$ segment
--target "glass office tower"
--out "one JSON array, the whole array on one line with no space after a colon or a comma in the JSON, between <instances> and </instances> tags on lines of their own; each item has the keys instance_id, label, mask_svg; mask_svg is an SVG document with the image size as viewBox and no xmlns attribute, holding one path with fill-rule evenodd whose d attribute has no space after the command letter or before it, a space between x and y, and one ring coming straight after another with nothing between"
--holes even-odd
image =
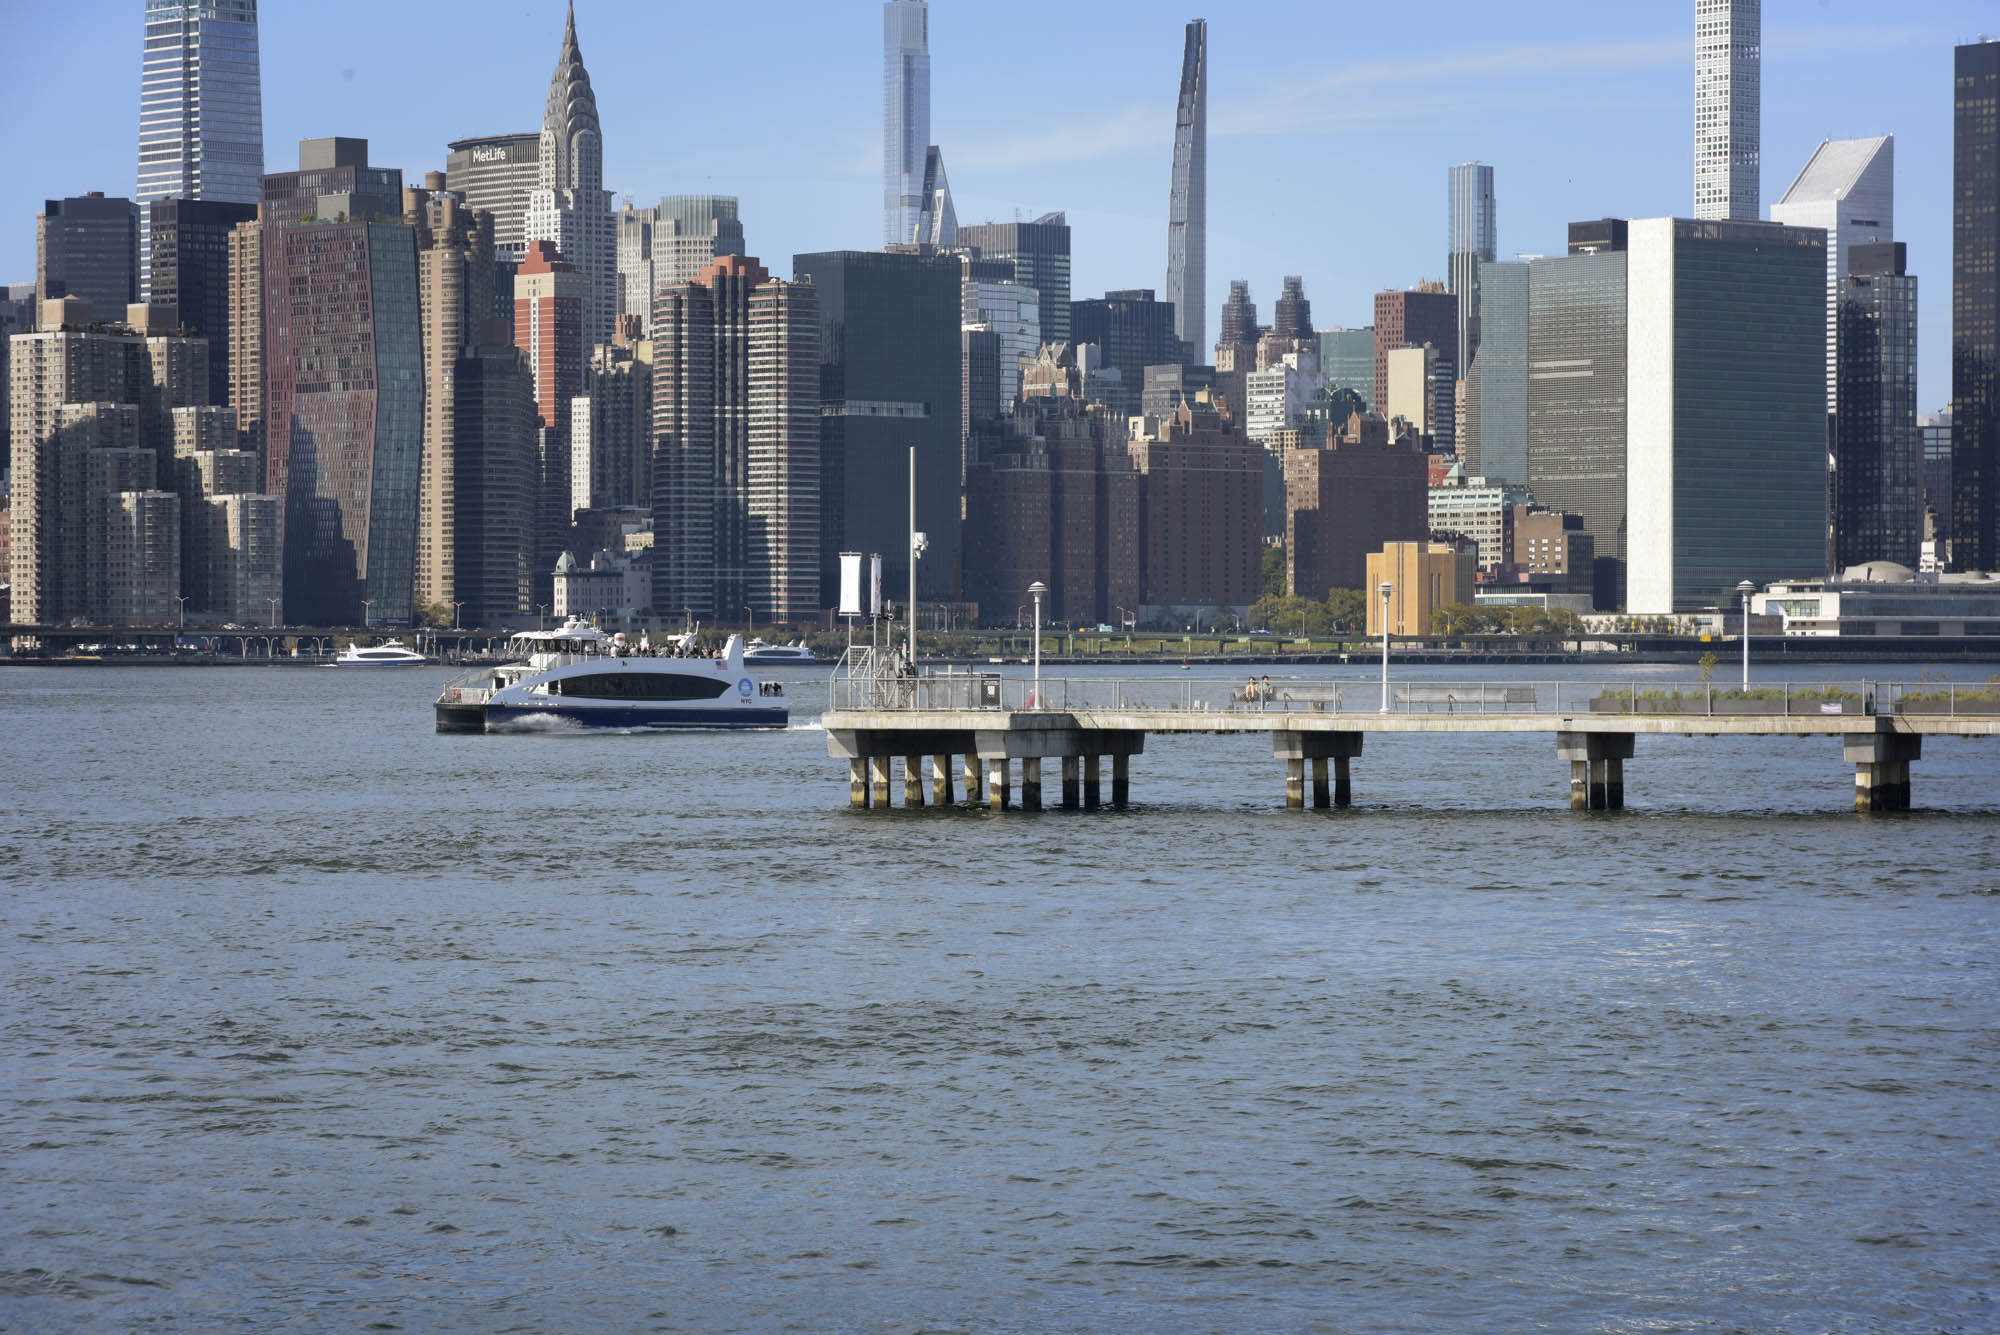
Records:
<instances>
[{"instance_id":1,"label":"glass office tower","mask_svg":"<svg viewBox=\"0 0 2000 1335\"><path fill-rule=\"evenodd\" d=\"M264 166L257 0L146 0L136 202L140 208L142 288L150 292L150 202L174 197L256 205Z\"/></svg>"}]
</instances>

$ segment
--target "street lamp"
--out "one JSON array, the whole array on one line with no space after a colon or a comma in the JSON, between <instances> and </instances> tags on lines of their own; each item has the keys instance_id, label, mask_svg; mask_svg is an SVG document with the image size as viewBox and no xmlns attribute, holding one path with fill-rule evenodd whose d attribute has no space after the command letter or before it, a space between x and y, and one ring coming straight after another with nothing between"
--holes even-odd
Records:
<instances>
[{"instance_id":1,"label":"street lamp","mask_svg":"<svg viewBox=\"0 0 2000 1335\"><path fill-rule=\"evenodd\" d=\"M1382 616L1383 636L1381 669L1382 681L1382 700L1379 712L1388 713L1390 709L1389 670L1390 636L1390 602L1393 591L1393 584L1385 580L1378 586L1382 602Z\"/></svg>"},{"instance_id":2,"label":"street lamp","mask_svg":"<svg viewBox=\"0 0 2000 1335\"><path fill-rule=\"evenodd\" d=\"M1033 656L1034 702L1038 709L1041 705L1040 688L1041 608L1043 595L1048 592L1047 587L1038 579L1028 590L1032 598L1034 607L1034 643Z\"/></svg>"},{"instance_id":3,"label":"street lamp","mask_svg":"<svg viewBox=\"0 0 2000 1335\"><path fill-rule=\"evenodd\" d=\"M363 618L362 623L364 628L372 624L370 609L374 600L365 599L360 602L363 609Z\"/></svg>"},{"instance_id":4,"label":"street lamp","mask_svg":"<svg viewBox=\"0 0 2000 1335\"><path fill-rule=\"evenodd\" d=\"M1750 598L1755 589L1754 583L1746 579L1738 584L1737 589L1741 597L1743 618L1742 633L1743 662L1742 669L1742 686L1747 693L1749 685L1750 659Z\"/></svg>"},{"instance_id":5,"label":"street lamp","mask_svg":"<svg viewBox=\"0 0 2000 1335\"><path fill-rule=\"evenodd\" d=\"M456 630L460 629L460 615L462 607L466 605L464 602L455 602L452 604L454 612L454 618L453 629Z\"/></svg>"},{"instance_id":6,"label":"street lamp","mask_svg":"<svg viewBox=\"0 0 2000 1335\"><path fill-rule=\"evenodd\" d=\"M176 595L175 600L178 606L179 628L185 629L185 604L188 596Z\"/></svg>"},{"instance_id":7,"label":"street lamp","mask_svg":"<svg viewBox=\"0 0 2000 1335\"><path fill-rule=\"evenodd\" d=\"M269 625L273 628L277 627L276 614L276 608L282 600L279 598L267 598L266 600L269 605L270 611Z\"/></svg>"}]
</instances>

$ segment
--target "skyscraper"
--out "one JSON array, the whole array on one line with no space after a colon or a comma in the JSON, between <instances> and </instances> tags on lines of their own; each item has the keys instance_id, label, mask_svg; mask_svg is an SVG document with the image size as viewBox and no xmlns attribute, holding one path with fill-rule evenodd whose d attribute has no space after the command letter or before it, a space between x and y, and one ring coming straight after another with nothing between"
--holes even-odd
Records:
<instances>
[{"instance_id":1,"label":"skyscraper","mask_svg":"<svg viewBox=\"0 0 2000 1335\"><path fill-rule=\"evenodd\" d=\"M1228 295L1222 308L1219 341L1223 343L1254 345L1262 331L1258 323L1258 313L1246 279L1230 280Z\"/></svg>"},{"instance_id":2,"label":"skyscraper","mask_svg":"<svg viewBox=\"0 0 2000 1335\"><path fill-rule=\"evenodd\" d=\"M1730 603L1739 580L1763 583L1824 573L1828 530L1824 369L1825 233L1773 223L1652 219L1631 221L1628 234L1626 449L1627 609L1637 614L1665 614Z\"/></svg>"},{"instance_id":3,"label":"skyscraper","mask_svg":"<svg viewBox=\"0 0 2000 1335\"><path fill-rule=\"evenodd\" d=\"M131 200L90 192L80 197L47 201L36 222L37 270L37 300L46 301L72 296L90 303L93 309L107 319L120 319L126 305L139 301L140 225L139 212Z\"/></svg>"},{"instance_id":4,"label":"skyscraper","mask_svg":"<svg viewBox=\"0 0 2000 1335\"><path fill-rule=\"evenodd\" d=\"M947 249L957 244L957 221L941 153L936 145L927 147L922 183L920 211L912 241Z\"/></svg>"},{"instance_id":5,"label":"skyscraper","mask_svg":"<svg viewBox=\"0 0 2000 1335\"><path fill-rule=\"evenodd\" d=\"M317 221L266 227L263 250L266 393L266 491L283 498L284 604L295 625L354 625L362 619L399 625L411 620L422 450L424 388L420 305L413 229L399 222Z\"/></svg>"},{"instance_id":6,"label":"skyscraper","mask_svg":"<svg viewBox=\"0 0 2000 1335\"><path fill-rule=\"evenodd\" d=\"M264 166L257 0L146 0L136 199L141 212L141 290L149 292L151 254L148 206L157 199L184 199L256 205Z\"/></svg>"},{"instance_id":7,"label":"skyscraper","mask_svg":"<svg viewBox=\"0 0 2000 1335\"><path fill-rule=\"evenodd\" d=\"M540 134L520 133L451 141L446 160L447 187L462 197L467 207L492 213L495 251L518 259L526 247L526 214L530 196L540 184Z\"/></svg>"},{"instance_id":8,"label":"skyscraper","mask_svg":"<svg viewBox=\"0 0 2000 1335\"><path fill-rule=\"evenodd\" d=\"M584 314L589 299L590 279L558 252L552 241L533 240L514 280L515 316L514 345L520 350L532 377L538 466L534 556L535 600L541 602L555 562L567 545L573 516L570 493L572 467L567 441L572 399L581 392L586 354Z\"/></svg>"},{"instance_id":9,"label":"skyscraper","mask_svg":"<svg viewBox=\"0 0 2000 1335\"><path fill-rule=\"evenodd\" d=\"M884 98L884 244L910 243L915 237L924 200L923 181L930 138L930 57L928 47L928 6L925 0L885 0L883 7Z\"/></svg>"},{"instance_id":10,"label":"skyscraper","mask_svg":"<svg viewBox=\"0 0 2000 1335\"><path fill-rule=\"evenodd\" d=\"M587 279L582 325L585 348L611 342L617 302L616 248L610 193L602 188L602 134L596 103L578 43L572 3L568 11L563 43L546 101L539 148L537 189L530 196L524 230L525 241L552 241L566 260Z\"/></svg>"},{"instance_id":11,"label":"skyscraper","mask_svg":"<svg viewBox=\"0 0 2000 1335\"><path fill-rule=\"evenodd\" d=\"M1297 340L1313 339L1315 335L1312 325L1309 300L1304 296L1301 275L1286 275L1283 280L1281 293L1274 306L1273 323L1270 332L1279 338Z\"/></svg>"},{"instance_id":12,"label":"skyscraper","mask_svg":"<svg viewBox=\"0 0 2000 1335\"><path fill-rule=\"evenodd\" d=\"M1388 400L1388 353L1395 349L1430 344L1442 351L1452 348L1457 330L1457 299L1432 281L1413 289L1377 293L1374 300L1375 362L1373 401L1385 413Z\"/></svg>"},{"instance_id":13,"label":"skyscraper","mask_svg":"<svg viewBox=\"0 0 2000 1335\"><path fill-rule=\"evenodd\" d=\"M958 227L957 245L978 250L982 258L1011 261L1016 281L1040 294L1042 340L1055 344L1070 341L1069 307L1071 298L1071 236L1064 212L1049 212L1029 223L988 223Z\"/></svg>"},{"instance_id":14,"label":"skyscraper","mask_svg":"<svg viewBox=\"0 0 2000 1335\"><path fill-rule=\"evenodd\" d=\"M1170 201L1166 300L1175 306L1175 335L1192 348L1206 347L1205 299L1207 34L1205 20L1197 19L1187 23L1176 116Z\"/></svg>"},{"instance_id":15,"label":"skyscraper","mask_svg":"<svg viewBox=\"0 0 2000 1335\"><path fill-rule=\"evenodd\" d=\"M619 316L638 316L641 330L649 329L653 296L664 286L691 280L724 256L746 254L745 236L736 196L667 196L650 208L636 209L627 204L616 216Z\"/></svg>"},{"instance_id":16,"label":"skyscraper","mask_svg":"<svg viewBox=\"0 0 2000 1335\"><path fill-rule=\"evenodd\" d=\"M1695 71L1695 218L1755 221L1760 219L1761 53L1761 0L1696 0Z\"/></svg>"},{"instance_id":17,"label":"skyscraper","mask_svg":"<svg viewBox=\"0 0 2000 1335\"><path fill-rule=\"evenodd\" d=\"M2000 73L2000 41L1989 40L1956 48L1953 201L1953 254L1952 561L1957 570L2000 570L2000 202Z\"/></svg>"},{"instance_id":18,"label":"skyscraper","mask_svg":"<svg viewBox=\"0 0 2000 1335\"><path fill-rule=\"evenodd\" d=\"M1843 260L1848 269L1837 290L1839 395L1835 422L1832 500L1832 574L1869 561L1886 560L1917 569L1922 538L1923 449L1917 419L1917 279L1906 273L1905 247L1900 243L1852 245Z\"/></svg>"},{"instance_id":19,"label":"skyscraper","mask_svg":"<svg viewBox=\"0 0 2000 1335\"><path fill-rule=\"evenodd\" d=\"M1191 361L1189 348L1176 334L1178 309L1157 299L1153 289L1108 291L1104 298L1071 302L1071 327L1073 342L1095 344L1101 350L1105 366L1119 373L1121 390L1106 403L1116 417L1136 413L1140 406L1147 366ZM1241 413L1233 403L1230 408L1241 426Z\"/></svg>"},{"instance_id":20,"label":"skyscraper","mask_svg":"<svg viewBox=\"0 0 2000 1335\"><path fill-rule=\"evenodd\" d=\"M153 201L150 210L152 304L175 310L182 325L208 342L209 389L206 403L227 404L230 379L229 282L229 237L234 228L257 217L255 204L173 198Z\"/></svg>"},{"instance_id":21,"label":"skyscraper","mask_svg":"<svg viewBox=\"0 0 2000 1335\"><path fill-rule=\"evenodd\" d=\"M1530 303L1530 264L1519 261L1481 261L1478 265L1479 337L1470 367L1464 372L1464 430L1457 443L1466 474L1523 485L1527 481L1529 309Z\"/></svg>"},{"instance_id":22,"label":"skyscraper","mask_svg":"<svg viewBox=\"0 0 2000 1335\"><path fill-rule=\"evenodd\" d=\"M1493 167L1471 161L1449 169L1449 225L1448 290L1459 298L1454 363L1462 372L1471 366L1479 335L1479 264L1495 261L1497 238Z\"/></svg>"},{"instance_id":23,"label":"skyscraper","mask_svg":"<svg viewBox=\"0 0 2000 1335\"><path fill-rule=\"evenodd\" d=\"M1822 142L1779 202L1772 206L1770 220L1794 226L1818 227L1827 231L1828 273L1827 366L1829 415L1837 412L1838 335L1842 281L1849 273L1848 254L1855 245L1893 242L1893 136Z\"/></svg>"}]
</instances>

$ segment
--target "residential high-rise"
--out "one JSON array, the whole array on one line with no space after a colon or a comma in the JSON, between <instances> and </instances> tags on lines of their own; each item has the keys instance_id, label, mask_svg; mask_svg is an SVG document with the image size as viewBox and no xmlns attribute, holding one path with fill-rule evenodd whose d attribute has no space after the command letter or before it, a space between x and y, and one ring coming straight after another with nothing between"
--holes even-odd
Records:
<instances>
[{"instance_id":1,"label":"residential high-rise","mask_svg":"<svg viewBox=\"0 0 2000 1335\"><path fill-rule=\"evenodd\" d=\"M1103 298L1071 302L1070 320L1072 343L1096 345L1101 349L1105 366L1119 373L1121 388L1114 401L1106 403L1115 416L1128 416L1139 409L1147 366L1191 361L1190 348L1175 332L1180 319L1175 306L1158 300L1152 289L1108 291Z\"/></svg>"},{"instance_id":2,"label":"residential high-rise","mask_svg":"<svg viewBox=\"0 0 2000 1335\"><path fill-rule=\"evenodd\" d=\"M2000 41L1986 40L1955 49L1953 228L1952 564L1956 570L2000 571L2000 204L2000 48Z\"/></svg>"},{"instance_id":3,"label":"residential high-rise","mask_svg":"<svg viewBox=\"0 0 2000 1335\"><path fill-rule=\"evenodd\" d=\"M1176 116L1170 199L1166 300L1175 309L1174 335L1192 348L1206 347L1206 151L1207 33L1205 20L1197 19L1187 23Z\"/></svg>"},{"instance_id":4,"label":"residential high-rise","mask_svg":"<svg viewBox=\"0 0 2000 1335\"><path fill-rule=\"evenodd\" d=\"M132 201L93 191L79 197L47 201L36 222L37 301L74 297L90 303L94 310L116 320L128 305L139 301L139 211Z\"/></svg>"},{"instance_id":5,"label":"residential high-rise","mask_svg":"<svg viewBox=\"0 0 2000 1335\"><path fill-rule=\"evenodd\" d=\"M775 281L756 260L734 255L718 260L693 280L662 288L654 309L654 603L662 614L686 613L730 620L794 620L819 615L821 519L820 308L813 284Z\"/></svg>"},{"instance_id":6,"label":"residential high-rise","mask_svg":"<svg viewBox=\"0 0 2000 1335\"><path fill-rule=\"evenodd\" d=\"M1007 262L965 259L966 274L962 287L962 324L980 326L998 337L996 372L1001 405L1011 405L1021 389L1021 360L1033 358L1044 343L1051 341L1043 330L1043 306L1039 292L1017 280L979 275L984 267L993 266L1012 271Z\"/></svg>"},{"instance_id":7,"label":"residential high-rise","mask_svg":"<svg viewBox=\"0 0 2000 1335\"><path fill-rule=\"evenodd\" d=\"M264 225L254 219L232 229L227 240L227 341L228 393L224 400L235 415L238 445L263 455L266 420L265 297L263 281Z\"/></svg>"},{"instance_id":8,"label":"residential high-rise","mask_svg":"<svg viewBox=\"0 0 2000 1335\"><path fill-rule=\"evenodd\" d=\"M1835 422L1832 501L1832 574L1876 559L1918 568L1922 538L1923 453L1917 418L1917 279L1907 274L1903 243L1853 245L1845 259L1849 271L1837 291L1839 396Z\"/></svg>"},{"instance_id":9,"label":"residential high-rise","mask_svg":"<svg viewBox=\"0 0 2000 1335\"><path fill-rule=\"evenodd\" d=\"M571 401L569 429L571 475L571 503L573 510L651 507L652 428L651 397L652 346L643 339L634 345L601 345L594 350L585 369L583 391Z\"/></svg>"},{"instance_id":10,"label":"residential high-rise","mask_svg":"<svg viewBox=\"0 0 2000 1335\"><path fill-rule=\"evenodd\" d=\"M1468 473L1513 483L1525 483L1528 475L1528 379L1530 264L1519 261L1481 261L1477 266L1479 335L1470 367L1464 372L1463 429L1457 448Z\"/></svg>"},{"instance_id":11,"label":"residential high-rise","mask_svg":"<svg viewBox=\"0 0 2000 1335\"><path fill-rule=\"evenodd\" d=\"M568 439L572 399L581 391L586 352L585 313L590 291L589 277L561 256L551 241L533 239L514 279L514 345L519 349L532 378L536 433L537 476L534 556L535 601L541 603L556 560L568 545L573 513L570 494L571 462Z\"/></svg>"},{"instance_id":12,"label":"residential high-rise","mask_svg":"<svg viewBox=\"0 0 2000 1335\"><path fill-rule=\"evenodd\" d=\"M495 251L518 259L526 250L526 218L529 198L540 183L540 133L519 133L457 140L449 143L445 171L447 188L460 195L467 207L492 214Z\"/></svg>"},{"instance_id":13,"label":"residential high-rise","mask_svg":"<svg viewBox=\"0 0 2000 1335\"><path fill-rule=\"evenodd\" d=\"M1234 279L1229 282L1228 295L1221 309L1221 325L1218 338L1221 343L1254 345L1263 331L1259 324L1256 305L1251 295L1248 280Z\"/></svg>"},{"instance_id":14,"label":"residential high-rise","mask_svg":"<svg viewBox=\"0 0 2000 1335\"><path fill-rule=\"evenodd\" d=\"M1855 246L1893 241L1893 135L1878 138L1822 141L1780 201L1770 208L1771 221L1797 226L1823 228L1828 234L1827 386L1829 415L1837 413L1839 301L1849 269L1848 254Z\"/></svg>"},{"instance_id":15,"label":"residential high-rise","mask_svg":"<svg viewBox=\"0 0 2000 1335\"><path fill-rule=\"evenodd\" d=\"M257 0L146 0L145 10L136 199L140 212L140 299L151 299L150 270L153 258L151 203L165 198L245 205L258 204L264 163Z\"/></svg>"},{"instance_id":16,"label":"residential high-rise","mask_svg":"<svg viewBox=\"0 0 2000 1335\"><path fill-rule=\"evenodd\" d=\"M1206 401L1181 402L1169 417L1148 421L1144 433L1126 443L1132 465L1142 475L1140 539L1143 619L1175 619L1196 609L1232 606L1245 609L1260 596L1263 531L1262 483L1264 451Z\"/></svg>"},{"instance_id":17,"label":"residential high-rise","mask_svg":"<svg viewBox=\"0 0 2000 1335\"><path fill-rule=\"evenodd\" d=\"M884 244L907 244L915 238L924 201L923 178L930 141L930 56L928 46L928 6L925 0L885 0L883 7L884 107Z\"/></svg>"},{"instance_id":18,"label":"residential high-rise","mask_svg":"<svg viewBox=\"0 0 2000 1335\"><path fill-rule=\"evenodd\" d=\"M414 229L397 222L329 221L266 226L263 251L266 410L265 491L283 498L284 604L293 623L304 625L405 624L411 621L424 424L424 364Z\"/></svg>"},{"instance_id":19,"label":"residential high-rise","mask_svg":"<svg viewBox=\"0 0 2000 1335\"><path fill-rule=\"evenodd\" d=\"M957 246L977 250L981 258L1011 261L1015 281L1039 293L1043 340L1054 344L1070 341L1069 307L1071 299L1071 236L1064 212L1046 213L1032 222L988 223L958 227Z\"/></svg>"},{"instance_id":20,"label":"residential high-rise","mask_svg":"<svg viewBox=\"0 0 2000 1335\"><path fill-rule=\"evenodd\" d=\"M1380 292L1374 297L1374 322L1375 338L1373 402L1379 407L1388 403L1388 353L1393 349L1431 344L1441 350L1456 346L1458 297L1446 292L1441 284L1429 282L1408 290Z\"/></svg>"},{"instance_id":21,"label":"residential high-rise","mask_svg":"<svg viewBox=\"0 0 2000 1335\"><path fill-rule=\"evenodd\" d=\"M532 379L517 349L505 342L485 342L462 351L453 374L454 460L451 583L461 625L497 625L528 610L531 604L538 468Z\"/></svg>"},{"instance_id":22,"label":"residential high-rise","mask_svg":"<svg viewBox=\"0 0 2000 1335\"><path fill-rule=\"evenodd\" d=\"M910 447L916 450L917 524L930 543L918 566L918 595L927 601L954 600L959 589L962 450L961 265L956 256L846 251L795 255L793 276L816 287L821 325L821 590L838 588L837 555L844 549L882 554L887 587L898 592L908 588L908 511Z\"/></svg>"},{"instance_id":23,"label":"residential high-rise","mask_svg":"<svg viewBox=\"0 0 2000 1335\"><path fill-rule=\"evenodd\" d=\"M957 245L957 220L940 149L933 144L927 148L921 192L921 204L912 242L949 249Z\"/></svg>"},{"instance_id":24,"label":"residential high-rise","mask_svg":"<svg viewBox=\"0 0 2000 1335\"><path fill-rule=\"evenodd\" d=\"M1452 347L1455 367L1470 368L1480 335L1480 265L1496 260L1497 234L1493 168L1485 164L1470 162L1451 167L1449 175L1449 221L1448 290L1458 297L1457 334Z\"/></svg>"},{"instance_id":25,"label":"residential high-rise","mask_svg":"<svg viewBox=\"0 0 2000 1335\"><path fill-rule=\"evenodd\" d=\"M1579 516L1592 539L1595 568L1588 578L1597 608L1613 611L1624 603L1623 565L1626 548L1627 333L1627 223L1609 219L1570 226L1569 254L1530 261L1528 389L1527 483L1541 503Z\"/></svg>"},{"instance_id":26,"label":"residential high-rise","mask_svg":"<svg viewBox=\"0 0 2000 1335\"><path fill-rule=\"evenodd\" d=\"M1377 415L1352 414L1337 438L1328 440L1324 447L1295 449L1286 454L1283 465L1288 593L1320 599L1336 588L1364 588L1367 555L1393 540L1420 540L1428 535L1426 457L1418 447L1391 439L1386 421Z\"/></svg>"},{"instance_id":27,"label":"residential high-rise","mask_svg":"<svg viewBox=\"0 0 2000 1335\"><path fill-rule=\"evenodd\" d=\"M1668 613L1729 604L1740 580L1762 584L1823 573L1828 550L1824 350L1826 236L1822 230L1758 222L1718 222L1668 218L1631 221L1627 254L1627 609L1638 614Z\"/></svg>"},{"instance_id":28,"label":"residential high-rise","mask_svg":"<svg viewBox=\"0 0 2000 1335\"><path fill-rule=\"evenodd\" d=\"M270 226L312 219L327 221L401 220L403 179L401 169L369 166L367 139L347 137L328 137L300 141L298 170L265 174L261 182L261 219Z\"/></svg>"},{"instance_id":29,"label":"residential high-rise","mask_svg":"<svg viewBox=\"0 0 2000 1335\"><path fill-rule=\"evenodd\" d=\"M209 386L206 403L227 404L230 384L229 273L230 235L238 225L256 219L256 204L167 197L150 204L151 272L151 304L176 310L181 325L208 343Z\"/></svg>"},{"instance_id":30,"label":"residential high-rise","mask_svg":"<svg viewBox=\"0 0 2000 1335\"><path fill-rule=\"evenodd\" d=\"M1321 371L1329 391L1344 388L1352 390L1359 395L1364 409L1374 412L1374 355L1375 331L1372 326L1360 329L1335 328L1318 331Z\"/></svg>"},{"instance_id":31,"label":"residential high-rise","mask_svg":"<svg viewBox=\"0 0 2000 1335\"><path fill-rule=\"evenodd\" d=\"M1760 219L1761 53L1761 0L1695 0L1695 218L1752 221Z\"/></svg>"},{"instance_id":32,"label":"residential high-rise","mask_svg":"<svg viewBox=\"0 0 2000 1335\"><path fill-rule=\"evenodd\" d=\"M572 3L567 14L563 44L547 97L539 145L537 189L529 197L524 234L526 242L550 241L587 281L582 327L585 348L612 342L617 300L616 248L610 193L602 187L602 132L596 103L578 43Z\"/></svg>"}]
</instances>

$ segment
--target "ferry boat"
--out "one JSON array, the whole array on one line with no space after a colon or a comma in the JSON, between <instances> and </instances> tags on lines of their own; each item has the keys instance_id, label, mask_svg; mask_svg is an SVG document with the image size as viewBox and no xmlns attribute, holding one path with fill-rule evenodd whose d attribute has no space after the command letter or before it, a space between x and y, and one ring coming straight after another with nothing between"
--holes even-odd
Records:
<instances>
[{"instance_id":1,"label":"ferry boat","mask_svg":"<svg viewBox=\"0 0 2000 1335\"><path fill-rule=\"evenodd\" d=\"M408 648L399 640L393 639L367 648L358 647L351 639L346 650L335 659L335 666L423 666L426 662L425 656Z\"/></svg>"},{"instance_id":2,"label":"ferry boat","mask_svg":"<svg viewBox=\"0 0 2000 1335\"><path fill-rule=\"evenodd\" d=\"M758 681L746 667L742 636L731 636L718 658L678 656L619 643L587 623L572 619L556 630L523 632L509 639L510 662L465 674L448 683L435 704L438 732L496 732L550 721L591 728L643 729L784 728L789 720L788 706L780 683Z\"/></svg>"},{"instance_id":3,"label":"ferry boat","mask_svg":"<svg viewBox=\"0 0 2000 1335\"><path fill-rule=\"evenodd\" d=\"M790 645L772 645L759 638L752 638L746 648L744 660L747 664L758 666L815 665L820 661L802 639Z\"/></svg>"}]
</instances>

